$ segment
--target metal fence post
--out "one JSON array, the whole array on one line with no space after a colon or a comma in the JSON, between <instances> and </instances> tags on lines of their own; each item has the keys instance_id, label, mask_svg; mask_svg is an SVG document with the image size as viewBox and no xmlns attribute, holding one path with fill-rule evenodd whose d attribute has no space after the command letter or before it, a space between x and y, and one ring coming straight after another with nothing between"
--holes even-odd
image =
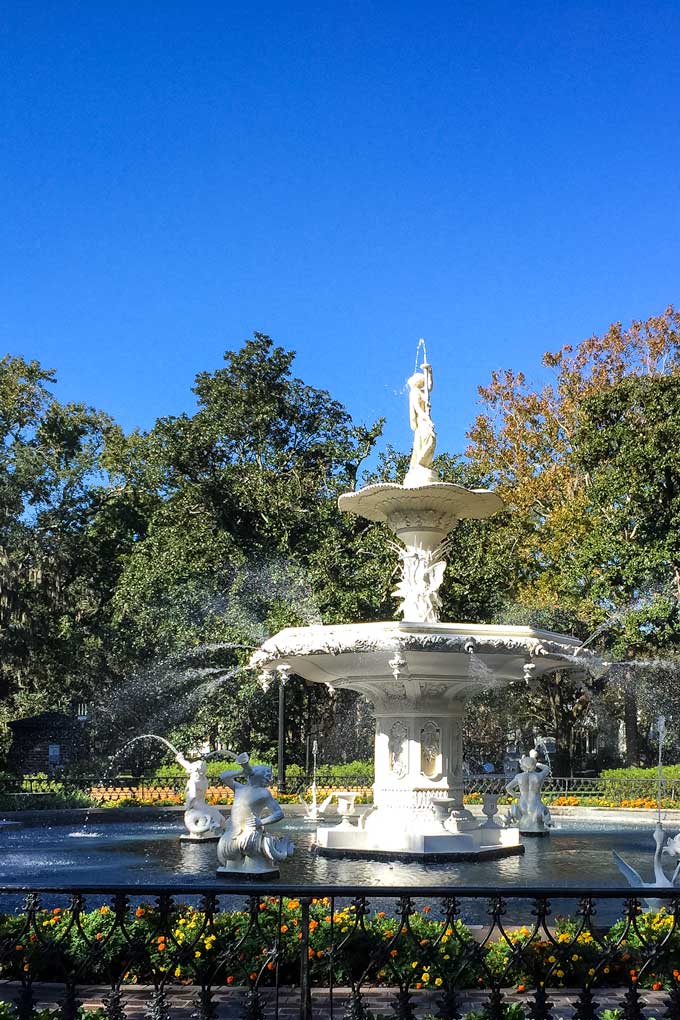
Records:
<instances>
[{"instance_id":1,"label":"metal fence post","mask_svg":"<svg viewBox=\"0 0 680 1020\"><path fill-rule=\"evenodd\" d=\"M309 951L310 917L310 908L311 900L308 896L300 899L301 911L301 919L300 923L302 939L300 945L301 956L300 961L300 1020L312 1020L312 1004Z\"/></svg>"}]
</instances>

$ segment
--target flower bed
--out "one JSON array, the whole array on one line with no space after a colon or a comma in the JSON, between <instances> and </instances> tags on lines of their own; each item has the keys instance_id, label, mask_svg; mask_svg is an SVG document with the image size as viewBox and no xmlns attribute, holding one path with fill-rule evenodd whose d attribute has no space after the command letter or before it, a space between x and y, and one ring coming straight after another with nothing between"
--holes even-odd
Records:
<instances>
[{"instance_id":1,"label":"flower bed","mask_svg":"<svg viewBox=\"0 0 680 1020\"><path fill-rule=\"evenodd\" d=\"M206 912L191 906L141 904L130 908L125 899L87 912L60 908L0 917L0 954L2 980L60 981L66 973L77 972L81 983L107 982L118 972L126 983L156 984L160 980L183 984L272 985L277 967L280 984L295 984L299 980L301 943L305 946L312 984L327 985L332 971L334 984L370 983L419 989L436 989L454 984L458 988L489 988L499 984L515 986L519 992L538 987L635 986L680 993L680 936L672 910L642 911L636 907L633 915L600 932L584 926L584 918L557 918L552 925L501 929L494 941L478 942L471 928L447 915L437 917L427 904L419 911L404 910L399 918L354 905L333 909L328 898L311 899L307 921L298 899L267 897L252 900L250 910Z\"/></svg>"}]
</instances>

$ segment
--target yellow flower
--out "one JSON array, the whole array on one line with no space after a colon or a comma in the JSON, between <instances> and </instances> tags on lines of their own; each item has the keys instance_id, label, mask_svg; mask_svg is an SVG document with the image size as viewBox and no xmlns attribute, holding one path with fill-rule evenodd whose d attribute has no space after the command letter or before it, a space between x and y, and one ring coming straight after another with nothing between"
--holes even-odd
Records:
<instances>
[{"instance_id":1,"label":"yellow flower","mask_svg":"<svg viewBox=\"0 0 680 1020\"><path fill-rule=\"evenodd\" d=\"M201 956L201 952L198 950L196 950L194 956L195 954L195 958L200 958Z\"/></svg>"},{"instance_id":2,"label":"yellow flower","mask_svg":"<svg viewBox=\"0 0 680 1020\"><path fill-rule=\"evenodd\" d=\"M564 976L564 971L560 969L556 969L555 973L558 978L563 978Z\"/></svg>"},{"instance_id":3,"label":"yellow flower","mask_svg":"<svg viewBox=\"0 0 680 1020\"><path fill-rule=\"evenodd\" d=\"M442 985L443 981L441 977L437 977L434 982L437 987L439 987Z\"/></svg>"},{"instance_id":4,"label":"yellow flower","mask_svg":"<svg viewBox=\"0 0 680 1020\"><path fill-rule=\"evenodd\" d=\"M571 958L572 962L577 962L580 958L578 954L573 954Z\"/></svg>"},{"instance_id":5,"label":"yellow flower","mask_svg":"<svg viewBox=\"0 0 680 1020\"><path fill-rule=\"evenodd\" d=\"M561 943L569 942L571 938L569 934L567 933L562 933L557 936L557 940L560 944Z\"/></svg>"},{"instance_id":6,"label":"yellow flower","mask_svg":"<svg viewBox=\"0 0 680 1020\"><path fill-rule=\"evenodd\" d=\"M430 975L426 970L422 975L420 980L424 983L428 983L430 979Z\"/></svg>"},{"instance_id":7,"label":"yellow flower","mask_svg":"<svg viewBox=\"0 0 680 1020\"><path fill-rule=\"evenodd\" d=\"M450 959L450 955L449 954L445 954L443 957L443 959L448 960Z\"/></svg>"},{"instance_id":8,"label":"yellow flower","mask_svg":"<svg viewBox=\"0 0 680 1020\"><path fill-rule=\"evenodd\" d=\"M595 968L590 968L588 971L588 976L594 976L595 972Z\"/></svg>"},{"instance_id":9,"label":"yellow flower","mask_svg":"<svg viewBox=\"0 0 680 1020\"><path fill-rule=\"evenodd\" d=\"M418 961L413 961L411 965L413 969L416 969L418 966Z\"/></svg>"},{"instance_id":10,"label":"yellow flower","mask_svg":"<svg viewBox=\"0 0 680 1020\"><path fill-rule=\"evenodd\" d=\"M553 955L552 955L547 958L547 962L552 964L556 962L556 957Z\"/></svg>"},{"instance_id":11,"label":"yellow flower","mask_svg":"<svg viewBox=\"0 0 680 1020\"><path fill-rule=\"evenodd\" d=\"M181 971L181 966L177 966L174 972L174 976L176 977L180 977L182 972Z\"/></svg>"}]
</instances>

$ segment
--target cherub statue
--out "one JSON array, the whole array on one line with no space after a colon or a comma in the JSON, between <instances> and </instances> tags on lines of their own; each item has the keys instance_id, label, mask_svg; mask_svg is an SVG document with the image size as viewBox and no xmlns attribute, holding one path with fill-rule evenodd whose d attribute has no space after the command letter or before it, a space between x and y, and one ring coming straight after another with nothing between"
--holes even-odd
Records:
<instances>
[{"instance_id":1,"label":"cherub statue","mask_svg":"<svg viewBox=\"0 0 680 1020\"><path fill-rule=\"evenodd\" d=\"M513 804L507 817L508 823L517 825L522 833L546 833L552 823L549 810L541 799L541 790L544 782L551 770L548 765L538 762L538 752L533 748L529 754L522 756L519 763L521 771L506 786L506 793L519 792L519 801Z\"/></svg>"},{"instance_id":2,"label":"cherub statue","mask_svg":"<svg viewBox=\"0 0 680 1020\"><path fill-rule=\"evenodd\" d=\"M189 833L181 839L193 841L206 841L215 840L226 824L226 820L217 807L207 804L206 798L209 782L207 775L207 764L204 758L190 761L178 752L174 758L188 773L185 795L185 804L184 823Z\"/></svg>"},{"instance_id":3,"label":"cherub statue","mask_svg":"<svg viewBox=\"0 0 680 1020\"><path fill-rule=\"evenodd\" d=\"M264 765L250 765L248 753L242 753L236 756L236 761L241 767L240 771L229 770L221 774L222 781L232 789L234 797L231 813L217 847L217 854L220 866L217 871L224 873L259 874L278 875L277 864L293 854L295 847L289 837L274 837L266 831L265 826L280 821L285 815L269 789L273 777L271 767Z\"/></svg>"}]
</instances>

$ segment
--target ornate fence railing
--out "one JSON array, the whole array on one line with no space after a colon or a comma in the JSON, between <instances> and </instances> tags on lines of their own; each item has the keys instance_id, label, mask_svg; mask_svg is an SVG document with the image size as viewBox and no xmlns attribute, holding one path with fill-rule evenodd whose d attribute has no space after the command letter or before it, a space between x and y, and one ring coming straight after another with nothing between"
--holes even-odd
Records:
<instances>
[{"instance_id":1,"label":"ornate fence railing","mask_svg":"<svg viewBox=\"0 0 680 1020\"><path fill-rule=\"evenodd\" d=\"M240 1015L246 1020L289 1017L297 1009L302 1020L324 1015L366 1020L375 1005L391 1006L400 1020L414 1020L416 1007L445 1020L454 1020L470 1009L483 1009L488 1020L508 1020L507 1004L518 999L530 1020L547 1020L569 990L579 1020L595 1020L599 1007L622 1005L626 1020L641 1020L649 997L672 1020L680 1016L680 892L655 889L652 912L632 890L607 888L431 888L263 887L217 886L0 889L0 999L12 1004L18 1020L31 1020L37 1008L59 1002L59 1020L77 1020L81 1002L102 1006L107 1020L122 1020L143 1005L151 1020L168 1020L177 1001L193 1003L195 1020Z\"/></svg>"},{"instance_id":2,"label":"ornate fence railing","mask_svg":"<svg viewBox=\"0 0 680 1020\"><path fill-rule=\"evenodd\" d=\"M75 799L79 796L104 804L129 803L155 803L182 804L187 773L179 772L163 776L145 775L140 776L120 775L110 777L74 775L5 777L0 780L0 807L4 810L38 805L44 795ZM614 779L548 776L544 782L543 793L548 803L562 799L568 804L571 798L584 805L637 807L650 806L656 803L657 783L655 779ZM366 798L371 797L372 777L365 774L348 775L338 779L327 773L320 772L316 779L319 792L337 789L353 789ZM465 794L471 801L480 800L488 793L504 796L508 777L500 775L467 776L464 782ZM296 773L287 777L286 792L293 799L308 792L313 780L311 775ZM662 796L667 806L680 801L680 779L663 779ZM213 777L208 796L214 802L224 802L230 799L230 790Z\"/></svg>"}]
</instances>

